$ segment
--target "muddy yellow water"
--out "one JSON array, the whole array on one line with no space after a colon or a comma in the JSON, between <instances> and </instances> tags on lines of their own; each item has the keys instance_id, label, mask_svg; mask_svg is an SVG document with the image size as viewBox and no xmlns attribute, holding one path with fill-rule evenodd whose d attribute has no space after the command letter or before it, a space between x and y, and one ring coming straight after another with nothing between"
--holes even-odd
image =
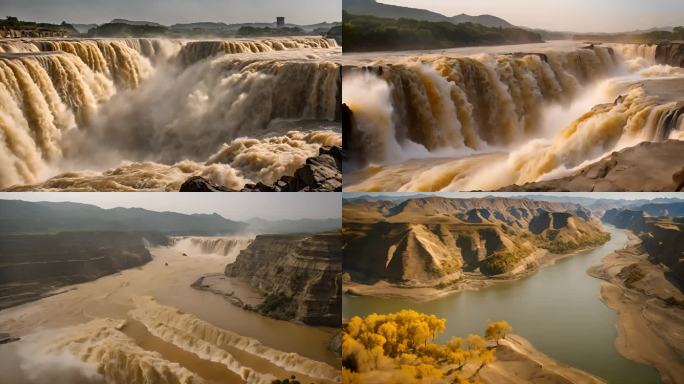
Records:
<instances>
[{"instance_id":1,"label":"muddy yellow water","mask_svg":"<svg viewBox=\"0 0 684 384\"><path fill-rule=\"evenodd\" d=\"M61 294L9 309L0 312L0 330L19 336L29 336L40 330L55 329L83 324L95 319L107 318L128 320L121 331L145 350L160 353L166 360L177 363L211 383L225 383L240 382L239 377L224 365L205 360L190 352L152 335L143 324L129 319L128 312L134 308L132 297L151 296L161 305L176 308L216 327L258 340L266 346L285 352L293 352L312 360L324 362L334 367L339 367L339 358L327 348L335 329L310 327L271 319L236 307L220 296L207 292L193 289L189 286L203 274L222 272L226 264L226 258L216 256L184 257L179 250L171 248L156 248L151 251L155 259L144 266L90 282L73 286L71 290ZM278 367L263 358L227 345L220 346L243 365L258 372L279 377L288 377L293 374L285 368ZM19 358L11 351L24 340L11 347L0 346L0 356L5 361ZM11 364L18 381L22 376L20 364ZM296 374L306 382L327 382Z\"/></svg>"}]
</instances>

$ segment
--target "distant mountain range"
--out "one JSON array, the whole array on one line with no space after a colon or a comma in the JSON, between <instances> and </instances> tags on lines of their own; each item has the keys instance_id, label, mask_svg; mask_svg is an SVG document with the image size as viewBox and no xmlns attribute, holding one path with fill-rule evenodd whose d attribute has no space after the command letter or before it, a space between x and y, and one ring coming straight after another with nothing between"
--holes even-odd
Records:
<instances>
[{"instance_id":1,"label":"distant mountain range","mask_svg":"<svg viewBox=\"0 0 684 384\"><path fill-rule=\"evenodd\" d=\"M116 18L118 19L114 19L109 23L116 23L123 24L134 25L145 26L143 25L159 27L164 25L158 23L147 21L136 21L124 19L120 19Z\"/></svg>"},{"instance_id":2,"label":"distant mountain range","mask_svg":"<svg viewBox=\"0 0 684 384\"><path fill-rule=\"evenodd\" d=\"M403 18L435 22L450 22L456 24L469 22L483 25L489 27L497 27L508 28L515 26L503 19L492 15L484 15L472 16L465 14L461 14L450 17L434 12L428 10L384 4L373 0L343 0L343 9L351 14L372 16L397 19Z\"/></svg>"},{"instance_id":3,"label":"distant mountain range","mask_svg":"<svg viewBox=\"0 0 684 384\"><path fill-rule=\"evenodd\" d=\"M217 235L241 232L246 229L247 224L226 219L217 214L197 214L189 215L171 212L158 212L137 208L122 208L104 209L91 205L67 202L30 202L15 200L0 200L0 233L40 233L86 231L132 231L155 232L172 235Z\"/></svg>"},{"instance_id":4,"label":"distant mountain range","mask_svg":"<svg viewBox=\"0 0 684 384\"><path fill-rule=\"evenodd\" d=\"M0 234L20 234L89 231L156 232L168 235L179 235L190 236L194 235L213 236L237 233L246 231L259 234L311 233L341 229L341 219L301 219L273 221L257 218L244 222L229 220L217 214L184 214L172 212L159 212L138 208L121 208L105 209L92 205L67 202L29 202L17 200L0 200Z\"/></svg>"},{"instance_id":5,"label":"distant mountain range","mask_svg":"<svg viewBox=\"0 0 684 384\"><path fill-rule=\"evenodd\" d=\"M272 221L259 218L247 220L249 226L246 230L258 233L276 234L297 233L316 233L326 231L338 231L341 227L341 219L337 218L325 219L308 219L286 220L278 220Z\"/></svg>"},{"instance_id":6,"label":"distant mountain range","mask_svg":"<svg viewBox=\"0 0 684 384\"><path fill-rule=\"evenodd\" d=\"M236 32L242 27L266 28L267 27L274 28L277 26L275 22L255 22L237 23L229 24L221 22L196 22L192 23L176 23L167 27L173 32L187 32L194 31L219 32ZM298 27L308 32L312 32L318 30L328 30L336 26L341 25L341 22L321 22L319 23L305 25L289 24L285 24L285 27ZM118 18L110 21L109 23L118 24L123 24L140 26L166 27L159 23L148 21L138 21ZM74 27L81 33L86 33L89 29L99 26L96 24L74 24Z\"/></svg>"}]
</instances>

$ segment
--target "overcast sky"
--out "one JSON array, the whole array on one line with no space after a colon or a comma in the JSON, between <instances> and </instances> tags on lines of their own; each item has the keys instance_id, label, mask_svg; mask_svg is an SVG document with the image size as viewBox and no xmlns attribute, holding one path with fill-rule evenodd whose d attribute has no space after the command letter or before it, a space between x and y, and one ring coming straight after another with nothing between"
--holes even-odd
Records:
<instances>
[{"instance_id":1,"label":"overcast sky","mask_svg":"<svg viewBox=\"0 0 684 384\"><path fill-rule=\"evenodd\" d=\"M94 23L99 24L108 22L115 18L156 22L167 25L181 23L205 21L233 23L244 22L268 22L275 21L276 16L285 16L287 22L298 24L310 24L326 21L341 21L341 0L0 0L0 16L16 16L23 20L41 21L58 23L64 20L71 23Z\"/></svg>"},{"instance_id":2,"label":"overcast sky","mask_svg":"<svg viewBox=\"0 0 684 384\"><path fill-rule=\"evenodd\" d=\"M611 199L634 200L662 198L675 198L684 199L684 193L678 193L656 192L652 193L644 192L637 193L627 192L572 192L554 193L548 192L542 193L532 192L528 193L512 192L439 192L435 193L392 193L391 196L432 195L454 198L481 198L491 196L501 197L522 196L528 195L535 196L557 196L564 197L573 196L597 199ZM384 196L388 193L344 193L344 198L352 198L362 196Z\"/></svg>"},{"instance_id":3,"label":"overcast sky","mask_svg":"<svg viewBox=\"0 0 684 384\"><path fill-rule=\"evenodd\" d=\"M449 16L465 13L472 15L489 14L500 17L515 25L562 31L591 32L611 32L628 31L656 27L684 25L684 0L563 0L559 1L549 0L378 0L378 2L427 9Z\"/></svg>"},{"instance_id":4,"label":"overcast sky","mask_svg":"<svg viewBox=\"0 0 684 384\"><path fill-rule=\"evenodd\" d=\"M100 193L38 192L36 193L0 193L0 199L11 200L65 202L74 202L95 205L104 208L124 207L129 208L133 207L156 211L167 211L190 214L197 213L218 214L230 220L244 220L257 217L272 220L310 218L315 219L340 218L341 210L341 193L170 193L166 192L154 193Z\"/></svg>"}]
</instances>

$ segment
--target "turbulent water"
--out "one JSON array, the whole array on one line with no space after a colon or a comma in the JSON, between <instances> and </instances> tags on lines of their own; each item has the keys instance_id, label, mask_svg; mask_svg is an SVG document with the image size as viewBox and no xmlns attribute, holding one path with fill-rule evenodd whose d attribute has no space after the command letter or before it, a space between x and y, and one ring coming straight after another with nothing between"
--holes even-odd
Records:
<instances>
[{"instance_id":1,"label":"turbulent water","mask_svg":"<svg viewBox=\"0 0 684 384\"><path fill-rule=\"evenodd\" d=\"M533 47L538 53L461 53L389 57L379 61L352 62L343 75L343 101L352 111L351 158L350 167L358 170L345 177L345 191L394 190L460 190L491 189L556 177L614 151L640 142L682 138L684 97L679 91L684 84L684 69L655 64L655 45L619 45L584 47L550 44L544 47Z\"/></svg>"},{"instance_id":2,"label":"turbulent water","mask_svg":"<svg viewBox=\"0 0 684 384\"><path fill-rule=\"evenodd\" d=\"M229 259L221 254L232 241L190 237L167 247L150 249L155 259L143 266L72 287L60 294L4 310L0 314L0 330L22 337L20 341L0 346L0 368L4 379L16 384L43 383L75 384L126 383L172 384L185 383L249 383L268 384L277 378L288 378L295 374L302 382L328 384L339 382L338 357L326 347L335 330L316 328L270 319L234 306L221 296L191 288L191 284L200 276L210 273L222 273ZM182 241L196 243L212 252L183 255L186 250Z\"/></svg>"},{"instance_id":3,"label":"turbulent water","mask_svg":"<svg viewBox=\"0 0 684 384\"><path fill-rule=\"evenodd\" d=\"M309 157L317 155L320 145L341 145L340 127L335 121L339 99L340 71L335 61L341 51L332 39L312 38L249 40L189 41L156 39L10 40L0 42L0 141L0 187L24 189L113 190L174 190L189 176L200 175L232 188L239 188L247 182L272 182L284 175L291 174Z\"/></svg>"},{"instance_id":4,"label":"turbulent water","mask_svg":"<svg viewBox=\"0 0 684 384\"><path fill-rule=\"evenodd\" d=\"M250 237L183 237L174 239L174 247L180 250L188 256L198 255L213 255L222 256L227 258L227 264L233 261L241 251L249 246L254 239Z\"/></svg>"}]
</instances>

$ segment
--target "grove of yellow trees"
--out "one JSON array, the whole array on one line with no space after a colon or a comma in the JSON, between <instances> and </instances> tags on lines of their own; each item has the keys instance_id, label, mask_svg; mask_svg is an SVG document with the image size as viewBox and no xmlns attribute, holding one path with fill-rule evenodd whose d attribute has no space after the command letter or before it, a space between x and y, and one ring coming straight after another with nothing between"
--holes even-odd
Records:
<instances>
[{"instance_id":1,"label":"grove of yellow trees","mask_svg":"<svg viewBox=\"0 0 684 384\"><path fill-rule=\"evenodd\" d=\"M364 318L354 316L343 329L342 350L343 367L342 376L343 384L364 384L387 383L399 384L422 383L436 384L449 383L467 384L477 382L480 370L495 360L495 350L499 340L511 332L511 327L504 321L490 323L485 332L485 337L472 334L465 338L453 337L445 344L439 344L434 341L445 329L447 320L409 310L403 310L397 313L380 315L372 314Z\"/></svg>"}]
</instances>

